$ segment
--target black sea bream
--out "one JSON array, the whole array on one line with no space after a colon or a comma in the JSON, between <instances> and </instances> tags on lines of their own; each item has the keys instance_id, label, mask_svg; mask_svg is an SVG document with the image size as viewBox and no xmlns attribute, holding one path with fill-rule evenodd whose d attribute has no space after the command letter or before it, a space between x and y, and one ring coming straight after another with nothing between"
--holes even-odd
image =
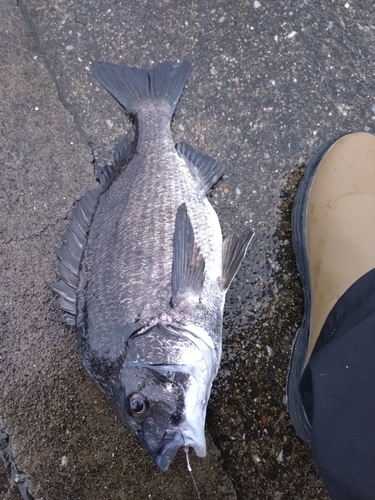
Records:
<instances>
[{"instance_id":1,"label":"black sea bream","mask_svg":"<svg viewBox=\"0 0 375 500\"><path fill-rule=\"evenodd\" d=\"M149 71L99 62L94 64L95 77L135 120L137 134L136 145L124 139L117 148L114 165L104 167L99 175L97 187L88 191L75 208L62 246L59 250L58 280L49 286L59 294L58 305L64 312L60 320L76 328L80 355L85 368L116 408L126 426L140 439L161 469L166 470L180 447L191 446L199 456L206 456L206 446L204 430L207 405L213 381L217 373L221 355L222 319L225 294L242 260L253 233L248 229L240 237L229 237L223 242L218 218L206 197L207 193L223 174L224 170L215 160L196 151L184 142L174 146L170 128L173 113L191 69L190 63L186 61L176 67L167 62Z\"/></svg>"}]
</instances>

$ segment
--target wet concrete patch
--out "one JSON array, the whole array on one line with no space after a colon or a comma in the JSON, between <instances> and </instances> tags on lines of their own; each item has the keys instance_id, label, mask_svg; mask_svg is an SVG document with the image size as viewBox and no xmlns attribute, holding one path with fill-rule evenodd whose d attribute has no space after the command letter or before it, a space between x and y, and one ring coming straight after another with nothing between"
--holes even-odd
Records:
<instances>
[{"instance_id":1,"label":"wet concrete patch","mask_svg":"<svg viewBox=\"0 0 375 500\"><path fill-rule=\"evenodd\" d=\"M230 465L230 471L239 499L288 498L327 498L315 467L311 462L309 449L296 437L287 412L285 389L291 344L302 317L302 306L301 287L293 257L290 221L293 198L304 169L304 164L294 166L290 175L286 176L277 201L278 219L277 225L268 236L267 250L259 261L253 261L250 268L241 270L237 279L252 286L250 295L243 295L244 286L227 296L232 313L223 317L227 336L224 340L222 367L215 385L208 418L209 430L222 454L225 463Z\"/></svg>"}]
</instances>

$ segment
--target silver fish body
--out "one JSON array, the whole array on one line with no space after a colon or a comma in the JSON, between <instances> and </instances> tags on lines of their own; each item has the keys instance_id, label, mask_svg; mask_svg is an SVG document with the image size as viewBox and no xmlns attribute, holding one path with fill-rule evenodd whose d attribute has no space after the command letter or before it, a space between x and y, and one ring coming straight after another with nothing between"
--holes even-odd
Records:
<instances>
[{"instance_id":1,"label":"silver fish body","mask_svg":"<svg viewBox=\"0 0 375 500\"><path fill-rule=\"evenodd\" d=\"M222 175L224 170L215 160L199 153L183 143L175 147L170 128L173 112L191 69L187 60L176 68L166 62L150 71L95 62L94 73L101 84L137 119L137 147L124 140L117 149L114 165L103 169L99 177L99 185L85 195L76 208L63 245L59 252L59 280L49 286L60 294L58 306L65 311L61 320L76 327L80 356L87 370L116 408L125 424L142 441L161 469L166 470L181 446L192 446L200 457L206 454L204 430L206 411L212 384L218 370L221 354L222 317L225 293L241 262L252 236L249 230L239 237L230 237L223 244L219 221L205 195Z\"/></svg>"}]
</instances>

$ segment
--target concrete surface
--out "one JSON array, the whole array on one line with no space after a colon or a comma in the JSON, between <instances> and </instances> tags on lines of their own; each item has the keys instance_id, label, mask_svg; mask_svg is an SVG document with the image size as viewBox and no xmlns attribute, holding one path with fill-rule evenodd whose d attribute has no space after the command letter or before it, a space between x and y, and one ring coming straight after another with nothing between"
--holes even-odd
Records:
<instances>
[{"instance_id":1,"label":"concrete surface","mask_svg":"<svg viewBox=\"0 0 375 500\"><path fill-rule=\"evenodd\" d=\"M187 56L193 64L193 72L179 104L173 124L175 141L183 140L228 165L227 175L210 196L226 234L249 225L256 229L256 239L228 294L224 322L223 360L210 403L208 418L209 456L205 459L192 458L192 466L201 499L327 499L306 446L295 436L283 402L287 364L292 340L301 318L302 296L290 243L289 212L304 163L322 143L344 131L374 130L375 104L373 96L375 20L372 1L254 1L100 0L5 0L0 3L0 157L1 161L0 222L1 315L0 354L0 423L11 451L12 484L18 473L22 480L21 488L11 487L4 468L0 469L0 495L5 499L28 498L48 500L179 499L197 498L182 452L167 473L160 472L137 441L121 426L112 408L86 375L78 359L73 331L52 322L54 294L45 287L45 281L54 279L55 253L72 205L94 181L92 151L102 160L110 159L116 142L132 128L118 104L97 85L89 68L94 59L145 66L167 59L176 62Z\"/></svg>"}]
</instances>

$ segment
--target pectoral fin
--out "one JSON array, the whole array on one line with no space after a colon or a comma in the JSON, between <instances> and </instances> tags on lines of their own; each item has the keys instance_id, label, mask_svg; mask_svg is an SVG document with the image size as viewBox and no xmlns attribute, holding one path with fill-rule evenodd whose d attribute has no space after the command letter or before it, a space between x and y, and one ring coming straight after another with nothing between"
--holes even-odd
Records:
<instances>
[{"instance_id":1,"label":"pectoral fin","mask_svg":"<svg viewBox=\"0 0 375 500\"><path fill-rule=\"evenodd\" d=\"M195 243L194 232L187 210L186 204L184 203L178 207L175 222L175 229L173 239L173 255L172 278L172 292L171 305L174 309L186 296L193 295L199 299L203 287L204 279L205 261L201 253L199 248Z\"/></svg>"}]
</instances>

